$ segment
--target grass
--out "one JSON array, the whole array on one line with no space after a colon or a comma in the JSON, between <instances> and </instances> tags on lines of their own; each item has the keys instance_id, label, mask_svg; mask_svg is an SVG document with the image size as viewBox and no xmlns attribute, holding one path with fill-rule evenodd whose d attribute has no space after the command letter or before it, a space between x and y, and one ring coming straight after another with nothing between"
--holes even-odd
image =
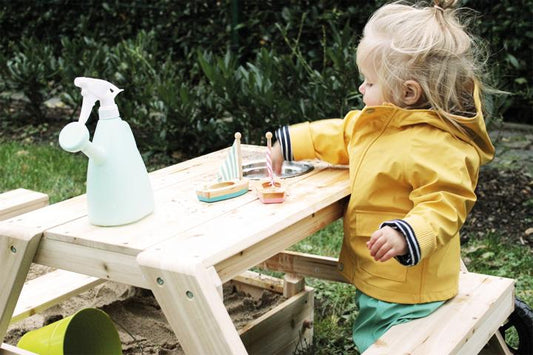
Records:
<instances>
[{"instance_id":1,"label":"grass","mask_svg":"<svg viewBox=\"0 0 533 355\"><path fill-rule=\"evenodd\" d=\"M50 196L51 204L85 193L85 187L87 160L81 153L69 154L56 145L37 145L0 141L0 192L22 187L46 193ZM316 354L342 354L355 352L351 337L351 327L357 312L354 299L355 289L350 285L307 278L307 283L315 289L315 305L314 346ZM516 279L516 295L528 304L533 306L533 254L527 246L503 244L497 234L492 233L481 239L472 238L462 249L463 259L468 264L469 271ZM294 246L291 250L327 256L337 256L342 243L342 224L339 220Z\"/></svg>"},{"instance_id":2,"label":"grass","mask_svg":"<svg viewBox=\"0 0 533 355\"><path fill-rule=\"evenodd\" d=\"M522 300L530 307L533 305L533 252L529 247L520 245L515 245L508 243L501 243L501 239L499 235L495 233L488 233L483 239L471 240L465 245L462 246L462 257L467 265L469 271L474 272L516 279L515 290L516 297ZM505 337L509 344L515 348L518 346L518 336L514 327L506 331Z\"/></svg>"},{"instance_id":3,"label":"grass","mask_svg":"<svg viewBox=\"0 0 533 355\"><path fill-rule=\"evenodd\" d=\"M512 245L508 243L501 244L498 234L492 233L486 236L483 240L472 240L463 246L462 252L463 258L468 265L468 270L474 272L512 278L516 279L516 296L524 301L529 305L533 305L533 255L531 250L527 247L519 245Z\"/></svg>"},{"instance_id":4,"label":"grass","mask_svg":"<svg viewBox=\"0 0 533 355\"><path fill-rule=\"evenodd\" d=\"M43 145L28 145L15 142L1 142L0 147L0 187L0 191L5 191L21 187L49 194L51 204L85 193L85 186L87 163L87 159L80 154L71 154L67 153L57 146Z\"/></svg>"}]
</instances>

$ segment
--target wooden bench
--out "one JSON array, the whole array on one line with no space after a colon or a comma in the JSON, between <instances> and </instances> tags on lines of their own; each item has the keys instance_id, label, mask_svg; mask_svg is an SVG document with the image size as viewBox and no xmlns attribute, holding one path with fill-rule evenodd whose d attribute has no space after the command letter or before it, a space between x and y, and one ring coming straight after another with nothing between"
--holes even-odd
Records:
<instances>
[{"instance_id":1,"label":"wooden bench","mask_svg":"<svg viewBox=\"0 0 533 355\"><path fill-rule=\"evenodd\" d=\"M299 341L311 342L313 332L304 326L312 324L314 308L313 289L305 286L299 279L286 282L275 278L246 271L229 281L233 286L259 299L265 290L285 295L287 299L263 315L247 324L238 332L247 348L252 353L291 353ZM106 281L98 278L58 269L31 280L25 282L11 318L10 323L14 323L34 314L41 312L48 308L97 285ZM23 213L46 206L48 199L46 195L23 189L18 189L15 193L11 191L0 195L2 206L0 210L0 218L5 210L13 217L17 215L14 211ZM29 355L33 353L8 344L0 343L0 355ZM222 298L222 285L220 285L220 295Z\"/></svg>"},{"instance_id":2,"label":"wooden bench","mask_svg":"<svg viewBox=\"0 0 533 355\"><path fill-rule=\"evenodd\" d=\"M47 206L49 202L49 199L47 194L21 188L9 191L0 194L0 221L5 220L18 215L43 207Z\"/></svg>"},{"instance_id":3,"label":"wooden bench","mask_svg":"<svg viewBox=\"0 0 533 355\"><path fill-rule=\"evenodd\" d=\"M460 274L458 295L448 301L430 316L392 327L369 348L364 353L365 355L392 354L476 354L482 351L487 343L497 353L509 353L505 344L498 331L499 328L512 312L514 307L514 280L505 278L473 273L463 270ZM284 252L276 255L263 263L259 267L282 272L340 282L347 282L337 271L337 259L328 257L291 252Z\"/></svg>"},{"instance_id":4,"label":"wooden bench","mask_svg":"<svg viewBox=\"0 0 533 355\"><path fill-rule=\"evenodd\" d=\"M57 304L70 297L93 287L106 281L97 278L61 270L55 270L25 283L11 319L10 323L14 323ZM48 205L49 201L48 195L27 189L21 188L9 191L0 194L0 221L9 219ZM0 347L0 354L5 353L12 353L21 349L3 343Z\"/></svg>"},{"instance_id":5,"label":"wooden bench","mask_svg":"<svg viewBox=\"0 0 533 355\"><path fill-rule=\"evenodd\" d=\"M26 281L20 295L17 303L10 323L15 323L25 318L41 312L59 303L83 292L105 282L105 280L85 275L62 270L55 270L50 272L29 281Z\"/></svg>"}]
</instances>

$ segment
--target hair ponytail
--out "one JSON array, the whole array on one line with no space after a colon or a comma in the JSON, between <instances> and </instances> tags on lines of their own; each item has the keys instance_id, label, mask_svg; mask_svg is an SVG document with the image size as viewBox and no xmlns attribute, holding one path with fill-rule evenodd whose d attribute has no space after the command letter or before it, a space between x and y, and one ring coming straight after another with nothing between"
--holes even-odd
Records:
<instances>
[{"instance_id":1,"label":"hair ponytail","mask_svg":"<svg viewBox=\"0 0 533 355\"><path fill-rule=\"evenodd\" d=\"M364 62L373 65L379 80L384 89L385 100L402 107L413 108L429 108L435 110L444 119L457 126L456 116L469 117L475 116L477 110L474 104L474 85L480 82L485 60L484 49L475 38L466 31L466 23L462 17L463 12L456 8L457 0L434 0L432 4L410 6L403 3L392 3L380 8L371 18L365 27L362 40L358 49L357 57L358 65ZM402 84L408 80L416 80L423 90L423 99L414 106L406 106L403 102Z\"/></svg>"},{"instance_id":2,"label":"hair ponytail","mask_svg":"<svg viewBox=\"0 0 533 355\"><path fill-rule=\"evenodd\" d=\"M439 10L455 9L458 2L457 0L434 0L434 7Z\"/></svg>"}]
</instances>

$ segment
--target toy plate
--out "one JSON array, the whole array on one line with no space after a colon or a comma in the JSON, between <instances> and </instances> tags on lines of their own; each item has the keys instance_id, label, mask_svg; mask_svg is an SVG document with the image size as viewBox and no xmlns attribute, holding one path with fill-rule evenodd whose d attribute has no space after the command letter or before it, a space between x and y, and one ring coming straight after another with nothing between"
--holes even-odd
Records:
<instances>
[{"instance_id":1,"label":"toy plate","mask_svg":"<svg viewBox=\"0 0 533 355\"><path fill-rule=\"evenodd\" d=\"M297 176L302 175L311 171L315 168L312 164L301 162L293 162L285 161L282 166L282 174L278 177L284 178L288 178ZM243 164L243 176L249 179L254 180L265 178L268 174L265 161L258 162L254 162L247 164Z\"/></svg>"}]
</instances>

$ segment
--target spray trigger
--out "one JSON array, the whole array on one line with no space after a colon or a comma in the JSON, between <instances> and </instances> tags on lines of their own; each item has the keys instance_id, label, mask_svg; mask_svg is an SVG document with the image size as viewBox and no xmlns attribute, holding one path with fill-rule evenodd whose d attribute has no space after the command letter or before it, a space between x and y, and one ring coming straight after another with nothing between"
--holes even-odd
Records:
<instances>
[{"instance_id":1,"label":"spray trigger","mask_svg":"<svg viewBox=\"0 0 533 355\"><path fill-rule=\"evenodd\" d=\"M84 125L88 119L93 107L97 101L100 101L99 115L101 119L113 118L119 116L118 108L114 101L117 94L123 91L114 85L104 80L85 77L78 77L74 79L74 84L82 89L81 92L83 99L79 120Z\"/></svg>"}]
</instances>

